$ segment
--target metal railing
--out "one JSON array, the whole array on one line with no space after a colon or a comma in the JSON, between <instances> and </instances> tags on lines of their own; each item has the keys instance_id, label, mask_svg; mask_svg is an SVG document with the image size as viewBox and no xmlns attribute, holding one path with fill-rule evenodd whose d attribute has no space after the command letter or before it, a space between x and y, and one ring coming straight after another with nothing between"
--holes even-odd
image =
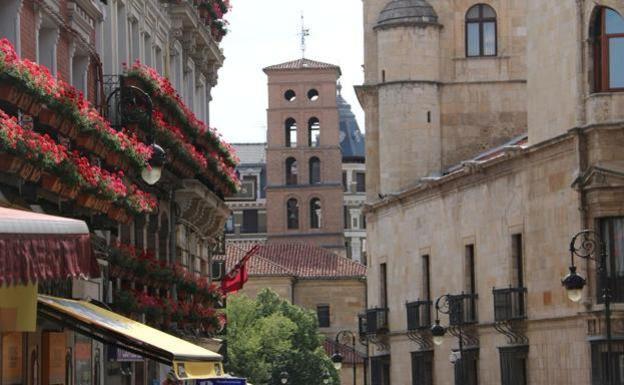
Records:
<instances>
[{"instance_id":1,"label":"metal railing","mask_svg":"<svg viewBox=\"0 0 624 385\"><path fill-rule=\"evenodd\" d=\"M449 295L448 299L449 305L449 322L451 326L459 326L467 324L478 323L477 310L477 302L478 294L468 294L464 293L456 295Z\"/></svg>"},{"instance_id":2,"label":"metal railing","mask_svg":"<svg viewBox=\"0 0 624 385\"><path fill-rule=\"evenodd\" d=\"M407 323L407 330L412 331L425 329L429 329L431 326L431 313L432 301L426 300L421 300L417 301L411 302L406 303Z\"/></svg>"},{"instance_id":3,"label":"metal railing","mask_svg":"<svg viewBox=\"0 0 624 385\"><path fill-rule=\"evenodd\" d=\"M388 331L388 308L374 308L366 310L366 322L365 329L367 334L376 334L386 332Z\"/></svg>"},{"instance_id":4,"label":"metal railing","mask_svg":"<svg viewBox=\"0 0 624 385\"><path fill-rule=\"evenodd\" d=\"M493 288L494 317L496 322L505 321L526 319L526 297L527 289L524 287L511 287L499 289Z\"/></svg>"}]
</instances>

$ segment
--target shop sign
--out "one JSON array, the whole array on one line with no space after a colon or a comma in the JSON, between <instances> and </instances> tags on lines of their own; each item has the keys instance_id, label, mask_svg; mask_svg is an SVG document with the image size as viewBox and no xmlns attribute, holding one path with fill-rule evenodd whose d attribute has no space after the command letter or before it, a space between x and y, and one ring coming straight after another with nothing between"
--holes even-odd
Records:
<instances>
[{"instance_id":1,"label":"shop sign","mask_svg":"<svg viewBox=\"0 0 624 385\"><path fill-rule=\"evenodd\" d=\"M246 380L241 378L220 378L216 379L206 379L198 380L196 381L196 385L246 385Z\"/></svg>"},{"instance_id":2,"label":"shop sign","mask_svg":"<svg viewBox=\"0 0 624 385\"><path fill-rule=\"evenodd\" d=\"M109 346L108 353L108 357L109 361L126 362L140 362L145 361L143 357L134 353L118 348L114 346Z\"/></svg>"},{"instance_id":3,"label":"shop sign","mask_svg":"<svg viewBox=\"0 0 624 385\"><path fill-rule=\"evenodd\" d=\"M2 356L0 357L2 362L2 372L1 383L4 385L14 385L23 383L22 362L23 352L22 337L21 333L14 332L2 335Z\"/></svg>"}]
</instances>

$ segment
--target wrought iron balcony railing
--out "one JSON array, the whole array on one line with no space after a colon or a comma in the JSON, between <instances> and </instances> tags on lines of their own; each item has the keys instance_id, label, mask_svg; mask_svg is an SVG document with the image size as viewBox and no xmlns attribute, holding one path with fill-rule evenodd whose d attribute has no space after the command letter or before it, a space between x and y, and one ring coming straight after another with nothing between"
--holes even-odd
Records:
<instances>
[{"instance_id":1,"label":"wrought iron balcony railing","mask_svg":"<svg viewBox=\"0 0 624 385\"><path fill-rule=\"evenodd\" d=\"M496 322L508 321L526 319L526 297L527 289L524 287L508 287L510 288L493 289L494 317Z\"/></svg>"},{"instance_id":2,"label":"wrought iron balcony railing","mask_svg":"<svg viewBox=\"0 0 624 385\"><path fill-rule=\"evenodd\" d=\"M449 303L449 317L451 326L459 326L469 324L473 324L478 322L477 311L477 302L478 294L469 294L463 293L456 295L449 295L448 301Z\"/></svg>"},{"instance_id":3,"label":"wrought iron balcony railing","mask_svg":"<svg viewBox=\"0 0 624 385\"><path fill-rule=\"evenodd\" d=\"M374 308L366 310L365 317L365 321L364 330L366 334L379 334L384 333L388 331L388 308Z\"/></svg>"},{"instance_id":4,"label":"wrought iron balcony railing","mask_svg":"<svg viewBox=\"0 0 624 385\"><path fill-rule=\"evenodd\" d=\"M427 329L431 328L431 313L432 301L425 300L419 301L410 302L406 303L407 323L407 331L413 331Z\"/></svg>"}]
</instances>

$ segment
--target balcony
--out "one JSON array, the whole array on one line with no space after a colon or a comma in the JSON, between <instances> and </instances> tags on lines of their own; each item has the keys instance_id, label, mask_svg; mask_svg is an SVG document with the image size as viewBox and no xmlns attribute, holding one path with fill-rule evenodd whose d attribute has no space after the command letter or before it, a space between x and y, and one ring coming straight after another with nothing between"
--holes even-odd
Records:
<instances>
[{"instance_id":1,"label":"balcony","mask_svg":"<svg viewBox=\"0 0 624 385\"><path fill-rule=\"evenodd\" d=\"M388 332L388 308L375 308L366 310L365 317L365 323L364 327L365 333L369 335L374 334L383 334Z\"/></svg>"},{"instance_id":2,"label":"balcony","mask_svg":"<svg viewBox=\"0 0 624 385\"><path fill-rule=\"evenodd\" d=\"M503 322L508 321L521 320L526 318L526 297L527 289L524 287L510 287L508 288L498 289L494 288L493 291L494 317L496 322Z\"/></svg>"},{"instance_id":3,"label":"balcony","mask_svg":"<svg viewBox=\"0 0 624 385\"><path fill-rule=\"evenodd\" d=\"M432 301L415 301L413 302L406 303L407 323L407 330L411 331L428 330L431 326L431 311Z\"/></svg>"},{"instance_id":4,"label":"balcony","mask_svg":"<svg viewBox=\"0 0 624 385\"><path fill-rule=\"evenodd\" d=\"M449 303L449 322L451 326L459 326L478 323L477 310L477 302L478 294L469 294L463 293L456 295L449 295L448 301Z\"/></svg>"}]
</instances>

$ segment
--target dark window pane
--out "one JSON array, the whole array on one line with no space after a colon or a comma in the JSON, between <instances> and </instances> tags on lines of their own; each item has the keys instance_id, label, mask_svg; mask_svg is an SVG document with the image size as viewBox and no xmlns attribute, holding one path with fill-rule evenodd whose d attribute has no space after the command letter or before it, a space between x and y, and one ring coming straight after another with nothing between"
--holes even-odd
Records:
<instances>
[{"instance_id":1,"label":"dark window pane","mask_svg":"<svg viewBox=\"0 0 624 385\"><path fill-rule=\"evenodd\" d=\"M479 6L477 5L478 6L473 6L467 13L467 17L466 15L467 20L475 20L479 19Z\"/></svg>"},{"instance_id":2,"label":"dark window pane","mask_svg":"<svg viewBox=\"0 0 624 385\"><path fill-rule=\"evenodd\" d=\"M310 159L309 168L309 176L310 180L309 183L312 184L318 184L321 182L320 167L320 161L318 158L314 157Z\"/></svg>"},{"instance_id":3,"label":"dark window pane","mask_svg":"<svg viewBox=\"0 0 624 385\"><path fill-rule=\"evenodd\" d=\"M624 19L615 11L611 9L607 9L605 17L606 29L606 34L615 34L624 33Z\"/></svg>"},{"instance_id":4,"label":"dark window pane","mask_svg":"<svg viewBox=\"0 0 624 385\"><path fill-rule=\"evenodd\" d=\"M310 205L310 227L314 229L321 228L322 222L322 217L321 204L320 199L316 198L311 200Z\"/></svg>"},{"instance_id":5,"label":"dark window pane","mask_svg":"<svg viewBox=\"0 0 624 385\"><path fill-rule=\"evenodd\" d=\"M482 9L482 14L483 18L495 18L496 16L494 9L487 5L481 5Z\"/></svg>"},{"instance_id":6,"label":"dark window pane","mask_svg":"<svg viewBox=\"0 0 624 385\"><path fill-rule=\"evenodd\" d=\"M317 316L319 324L319 327L330 327L330 307L327 305L321 305L317 306Z\"/></svg>"},{"instance_id":7,"label":"dark window pane","mask_svg":"<svg viewBox=\"0 0 624 385\"><path fill-rule=\"evenodd\" d=\"M357 173L356 174L356 191L359 192L364 192L366 191L365 186L365 173L359 172Z\"/></svg>"},{"instance_id":8,"label":"dark window pane","mask_svg":"<svg viewBox=\"0 0 624 385\"><path fill-rule=\"evenodd\" d=\"M343 171L342 176L343 191L347 192L347 173Z\"/></svg>"},{"instance_id":9,"label":"dark window pane","mask_svg":"<svg viewBox=\"0 0 624 385\"><path fill-rule=\"evenodd\" d=\"M624 88L624 36L619 38L609 38L609 87L612 88Z\"/></svg>"},{"instance_id":10,"label":"dark window pane","mask_svg":"<svg viewBox=\"0 0 624 385\"><path fill-rule=\"evenodd\" d=\"M258 233L258 210L243 210L243 219L241 232L246 233Z\"/></svg>"},{"instance_id":11,"label":"dark window pane","mask_svg":"<svg viewBox=\"0 0 624 385\"><path fill-rule=\"evenodd\" d=\"M480 56L479 44L480 46L479 23L467 23L467 35L468 33L467 42L467 56Z\"/></svg>"},{"instance_id":12,"label":"dark window pane","mask_svg":"<svg viewBox=\"0 0 624 385\"><path fill-rule=\"evenodd\" d=\"M289 199L287 203L287 225L288 229L298 229L298 223L299 225L298 218L299 214L298 203L296 199Z\"/></svg>"},{"instance_id":13,"label":"dark window pane","mask_svg":"<svg viewBox=\"0 0 624 385\"><path fill-rule=\"evenodd\" d=\"M487 22L483 24L483 54L486 56L492 56L496 55L496 26L495 22Z\"/></svg>"}]
</instances>

